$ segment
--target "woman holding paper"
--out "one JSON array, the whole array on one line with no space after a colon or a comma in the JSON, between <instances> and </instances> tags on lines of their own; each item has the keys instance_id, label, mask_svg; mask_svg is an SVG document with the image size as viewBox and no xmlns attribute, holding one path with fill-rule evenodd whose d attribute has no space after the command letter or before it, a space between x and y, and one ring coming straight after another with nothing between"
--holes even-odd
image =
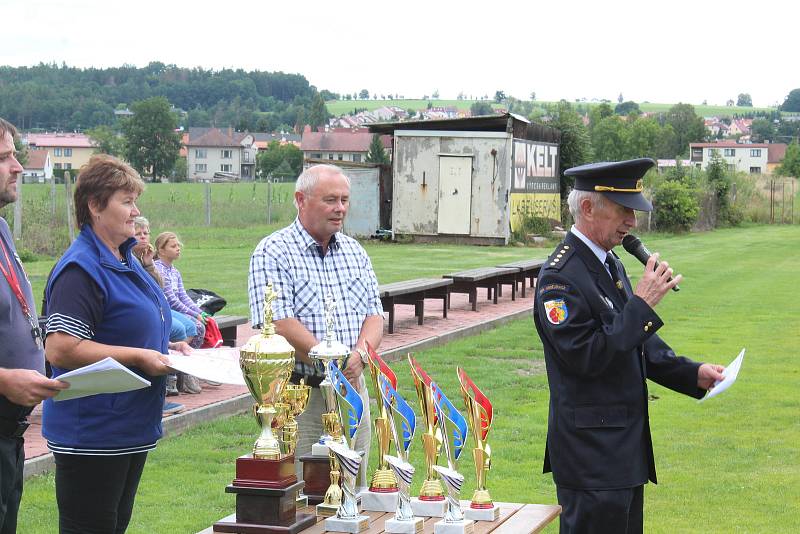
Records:
<instances>
[{"instance_id":1,"label":"woman holding paper","mask_svg":"<svg viewBox=\"0 0 800 534\"><path fill-rule=\"evenodd\" d=\"M190 352L186 343L169 344L168 339L171 318L168 305L158 285L131 255L135 243L134 218L140 214L135 203L145 186L136 170L108 155L95 155L79 173L74 194L76 219L81 228L81 233L55 266L46 289L48 316L46 355L52 366L54 379L68 371L111 357L150 383L148 387L120 393L101 394L70 400L47 402L44 407L43 432L56 463L56 494L59 511L59 529L62 534L95 532L120 533L125 531L131 516L135 495L148 452L162 435L161 423L168 348Z\"/></svg>"}]
</instances>

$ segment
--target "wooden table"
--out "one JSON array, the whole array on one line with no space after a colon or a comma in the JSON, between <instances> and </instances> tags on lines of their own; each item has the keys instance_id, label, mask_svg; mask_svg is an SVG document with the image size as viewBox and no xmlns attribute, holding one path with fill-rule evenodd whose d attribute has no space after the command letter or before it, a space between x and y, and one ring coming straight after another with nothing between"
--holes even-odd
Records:
<instances>
[{"instance_id":1,"label":"wooden table","mask_svg":"<svg viewBox=\"0 0 800 534\"><path fill-rule=\"evenodd\" d=\"M486 288L488 292L487 298L493 298L493 303L497 304L500 284L510 284L512 288L512 300L516 299L516 276L519 271L519 268L482 267L444 275L443 278L449 278L453 280L453 284L450 288L450 293L468 293L473 312L477 310L477 288Z\"/></svg>"},{"instance_id":2,"label":"wooden table","mask_svg":"<svg viewBox=\"0 0 800 534\"><path fill-rule=\"evenodd\" d=\"M529 287L533 288L541 267L545 262L547 260L541 259L531 259L527 260L521 260L496 266L503 268L514 268L518 270L516 277L517 282L521 282L521 294L524 299L526 295L526 280L529 280Z\"/></svg>"},{"instance_id":3,"label":"wooden table","mask_svg":"<svg viewBox=\"0 0 800 534\"><path fill-rule=\"evenodd\" d=\"M395 314L394 305L399 304L409 304L415 306L415 313L419 325L423 325L424 309L424 302L425 298L439 299L443 300L443 317L447 319L447 311L449 307L449 286L453 284L452 279L437 278L439 279L417 279L379 285L379 293L384 311L388 311L389 315L388 333L394 333L394 322Z\"/></svg>"},{"instance_id":4,"label":"wooden table","mask_svg":"<svg viewBox=\"0 0 800 534\"><path fill-rule=\"evenodd\" d=\"M247 317L231 315L217 315L213 317L220 331L220 333L223 339L223 345L232 347L236 347L237 331L237 325L246 324L248 320Z\"/></svg>"},{"instance_id":5,"label":"wooden table","mask_svg":"<svg viewBox=\"0 0 800 534\"><path fill-rule=\"evenodd\" d=\"M474 534L531 534L539 532L561 514L561 507L557 505L524 504L516 503L497 503L500 508L500 514L498 520L491 522L477 521L474 525ZM364 532L368 534L379 534L384 532L385 521L394 517L394 513L376 512L361 512L370 517L370 528ZM324 518L318 518L317 524L304 530L300 534L321 534L325 532L324 523ZM430 534L434 533L434 524L442 519L441 518L425 518L423 533ZM314 507L306 507L297 511L314 514ZM213 528L209 527L197 534L214 534ZM229 521L235 520L235 513L223 519ZM469 506L469 501L462 501L462 507Z\"/></svg>"}]
</instances>

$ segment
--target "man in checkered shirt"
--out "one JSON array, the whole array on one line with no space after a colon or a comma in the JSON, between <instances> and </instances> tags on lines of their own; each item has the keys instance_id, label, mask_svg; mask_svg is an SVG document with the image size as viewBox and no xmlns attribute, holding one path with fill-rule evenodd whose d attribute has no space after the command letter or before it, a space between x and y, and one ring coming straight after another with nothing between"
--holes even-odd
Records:
<instances>
[{"instance_id":1,"label":"man in checkered shirt","mask_svg":"<svg viewBox=\"0 0 800 534\"><path fill-rule=\"evenodd\" d=\"M364 341L377 348L381 342L384 322L377 281L367 254L357 241L341 233L343 222L350 203L350 182L339 167L331 165L316 165L304 171L296 181L295 202L299 213L292 224L264 238L256 248L251 258L248 283L251 323L259 328L264 316L263 304L266 285L271 281L278 296L273 305L273 318L277 333L285 337L295 349L296 364L291 381L298 384L302 377L312 388L307 410L298 418L299 436L295 458L308 454L322 432L321 414L326 410L318 385L324 378L322 367L309 358L308 352L324 338L326 331L324 297L330 293L336 302L334 324L336 339L352 350L343 373L361 394L365 407L362 423L355 437L354 449L365 451L365 458L369 457L371 426L367 390L363 373L366 357ZM366 487L366 462L363 462L357 485ZM296 470L300 478L302 469L297 461Z\"/></svg>"}]
</instances>

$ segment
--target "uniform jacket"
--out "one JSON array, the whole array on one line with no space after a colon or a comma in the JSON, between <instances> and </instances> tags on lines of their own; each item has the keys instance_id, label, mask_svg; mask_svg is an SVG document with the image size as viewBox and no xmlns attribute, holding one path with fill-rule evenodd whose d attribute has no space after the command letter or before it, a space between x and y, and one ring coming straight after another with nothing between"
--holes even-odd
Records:
<instances>
[{"instance_id":1,"label":"uniform jacket","mask_svg":"<svg viewBox=\"0 0 800 534\"><path fill-rule=\"evenodd\" d=\"M131 249L137 240L131 238L120 248L126 259L127 265L121 263L99 239L89 225L84 225L79 235L54 268L45 292L49 300L53 285L67 266L75 264L87 273L98 286L103 295L103 319L95 328L92 340L104 344L152 349L167 354L171 320L170 309L163 294L155 281L133 257ZM165 376L149 376L136 368L130 369L151 382L150 387L122 393L96 395L58 402L48 399L44 403L43 434L50 443L58 446L60 451L93 449L138 451L137 447L150 446L163 435L161 423L165 388ZM53 377L56 378L68 370L52 366Z\"/></svg>"},{"instance_id":2,"label":"uniform jacket","mask_svg":"<svg viewBox=\"0 0 800 534\"><path fill-rule=\"evenodd\" d=\"M603 265L586 245L572 233L568 233L564 242L558 246L540 272L536 293L534 322L543 343L550 393L547 440L544 461L544 472L552 471L555 483L562 487L574 489L614 489L634 487L656 479L648 415L646 378L672 389L698 398L705 392L697 387L697 371L700 364L676 355L655 333L664 324L653 309L633 292L621 262L617 262L628 298L626 303Z\"/></svg>"}]
</instances>

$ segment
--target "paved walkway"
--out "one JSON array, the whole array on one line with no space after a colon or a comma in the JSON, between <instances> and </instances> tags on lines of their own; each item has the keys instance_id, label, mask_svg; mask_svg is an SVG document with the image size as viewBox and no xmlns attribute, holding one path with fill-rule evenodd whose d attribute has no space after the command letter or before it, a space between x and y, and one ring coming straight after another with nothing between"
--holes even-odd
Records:
<instances>
[{"instance_id":1,"label":"paved walkway","mask_svg":"<svg viewBox=\"0 0 800 534\"><path fill-rule=\"evenodd\" d=\"M496 305L486 298L486 290L479 290L478 310L473 312L465 294L451 294L451 309L446 320L442 316L441 300L425 300L424 324L418 326L413 305L396 305L395 322L395 332L391 335L386 331L379 351L388 360L397 360L404 357L406 353L445 343L463 336L471 335L519 317L530 316L533 303L533 290L528 291L524 299L518 291L515 302L511 300L511 288L505 285ZM204 385L201 394L182 394L168 398L185 406L184 411L164 419L165 435L175 435L197 423L248 410L252 403L246 387L226 385L212 387ZM41 405L33 413L30 419L32 423L25 436L26 459L25 476L31 476L53 469L52 455L48 451L41 433ZM237 346L241 345L256 332L248 324L238 327Z\"/></svg>"}]
</instances>

